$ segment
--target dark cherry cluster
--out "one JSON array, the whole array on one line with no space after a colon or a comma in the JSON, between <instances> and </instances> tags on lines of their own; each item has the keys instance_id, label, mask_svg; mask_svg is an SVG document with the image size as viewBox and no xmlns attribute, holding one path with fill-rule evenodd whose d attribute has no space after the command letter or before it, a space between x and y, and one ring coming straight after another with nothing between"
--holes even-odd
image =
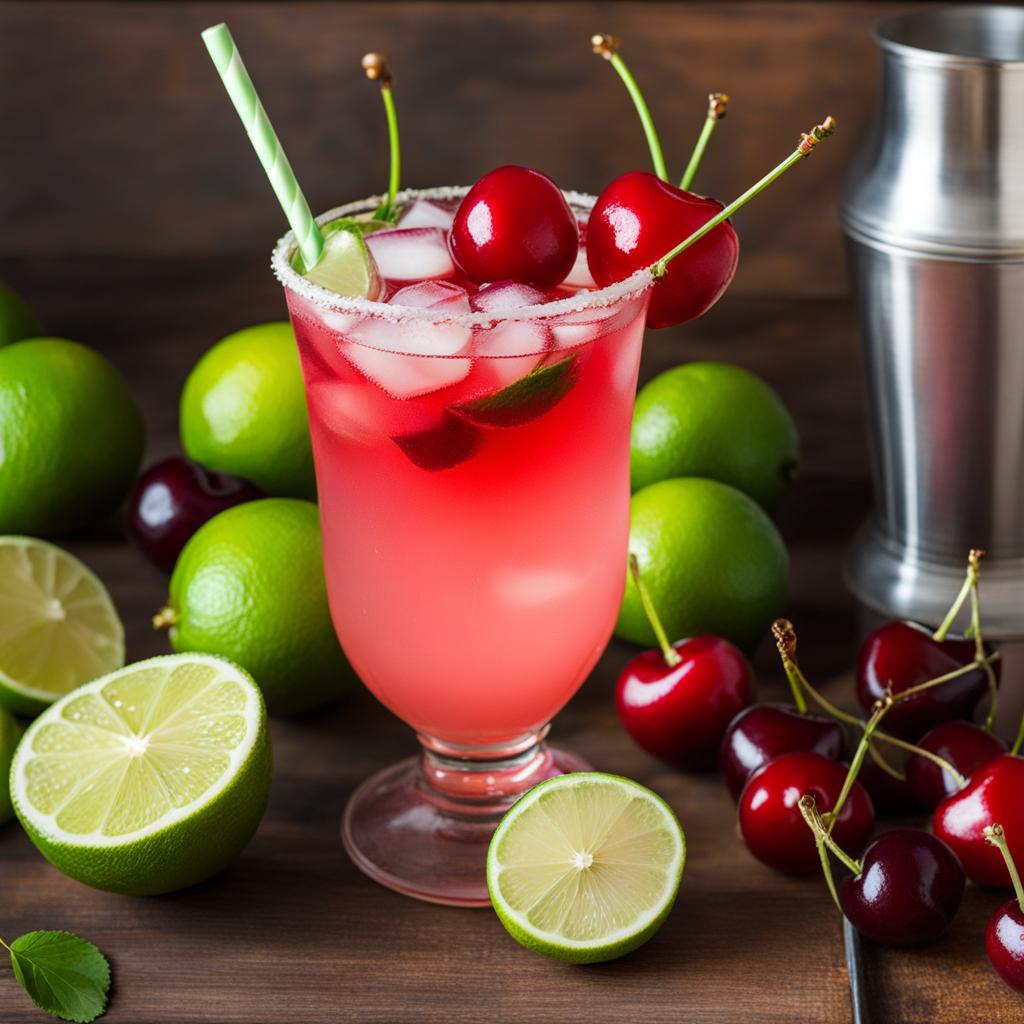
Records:
<instances>
[{"instance_id":1,"label":"dark cherry cluster","mask_svg":"<svg viewBox=\"0 0 1024 1024\"><path fill-rule=\"evenodd\" d=\"M881 944L900 946L929 941L943 934L958 910L967 879L984 886L1014 887L1017 896L998 910L989 925L985 944L996 971L1012 986L1024 992L1024 894L1013 861L1024 862L1024 759L1020 755L1024 725L1012 750L990 730L999 683L999 654L982 641L977 590L980 552L971 552L966 583L942 626L933 633L915 623L892 621L875 630L862 645L857 672L857 698L869 716L863 720L837 708L810 685L796 662L796 636L791 624L779 619L773 629L794 702L749 704L752 679L746 660L723 639L702 636L669 644L633 563L631 568L662 651L646 651L627 665L618 681L617 702L620 719L640 746L664 760L684 768L706 767L717 746L719 770L737 805L739 831L751 855L780 872L797 875L823 869L838 907L862 934ZM932 832L897 827L872 838L878 809L932 811ZM950 637L949 627L969 598L971 602L971 637ZM848 872L837 884L832 875L833 856Z\"/></svg>"}]
</instances>

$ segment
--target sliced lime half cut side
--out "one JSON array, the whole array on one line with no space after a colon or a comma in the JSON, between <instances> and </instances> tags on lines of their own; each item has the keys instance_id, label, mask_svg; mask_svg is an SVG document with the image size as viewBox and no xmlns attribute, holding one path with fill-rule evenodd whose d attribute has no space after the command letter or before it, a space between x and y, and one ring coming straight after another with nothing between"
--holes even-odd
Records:
<instances>
[{"instance_id":1,"label":"sliced lime half cut side","mask_svg":"<svg viewBox=\"0 0 1024 1024\"><path fill-rule=\"evenodd\" d=\"M65 874L100 889L139 894L167 892L196 883L226 866L241 850L262 818L269 790L271 757L261 692L247 673L224 659L206 655L184 654L155 658L129 666L77 689L43 713L27 730L11 767L11 792L18 819L42 853Z\"/></svg>"},{"instance_id":2,"label":"sliced lime half cut side","mask_svg":"<svg viewBox=\"0 0 1024 1024\"><path fill-rule=\"evenodd\" d=\"M54 545L29 537L1 536L0 541L0 705L17 714L34 715L81 684L124 665L124 630L108 593L98 578L78 559Z\"/></svg>"},{"instance_id":3,"label":"sliced lime half cut side","mask_svg":"<svg viewBox=\"0 0 1024 1024\"><path fill-rule=\"evenodd\" d=\"M663 800L647 788L624 778L600 773L574 773L551 779L533 788L510 809L496 831L488 851L487 876L492 903L505 928L521 945L557 959L576 964L614 959L637 948L657 931L674 904L685 861L685 836L673 812Z\"/></svg>"},{"instance_id":4,"label":"sliced lime half cut side","mask_svg":"<svg viewBox=\"0 0 1024 1024\"><path fill-rule=\"evenodd\" d=\"M325 234L323 254L315 267L307 271L298 250L293 258L293 267L308 280L338 294L344 298L359 298L376 299L381 290L381 279L375 262L363 238L363 232L350 226L344 226Z\"/></svg>"}]
</instances>

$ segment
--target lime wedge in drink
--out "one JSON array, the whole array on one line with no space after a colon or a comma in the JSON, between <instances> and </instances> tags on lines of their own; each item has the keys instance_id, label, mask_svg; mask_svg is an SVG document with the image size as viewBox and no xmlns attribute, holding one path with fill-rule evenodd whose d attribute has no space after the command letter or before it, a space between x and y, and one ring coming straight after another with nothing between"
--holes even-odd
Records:
<instances>
[{"instance_id":1,"label":"lime wedge in drink","mask_svg":"<svg viewBox=\"0 0 1024 1024\"><path fill-rule=\"evenodd\" d=\"M531 789L508 811L491 840L487 861L487 880L492 903L505 928L522 946L566 962L588 963L614 959L639 947L657 931L673 906L685 862L685 837L673 812L661 798L638 783L616 776L599 773L574 773L548 780Z\"/></svg>"},{"instance_id":2,"label":"lime wedge in drink","mask_svg":"<svg viewBox=\"0 0 1024 1024\"><path fill-rule=\"evenodd\" d=\"M81 684L124 665L124 630L108 593L97 577L76 558L54 545L32 538L3 535L0 539L0 706L18 714L34 715Z\"/></svg>"},{"instance_id":3,"label":"lime wedge in drink","mask_svg":"<svg viewBox=\"0 0 1024 1024\"><path fill-rule=\"evenodd\" d=\"M363 239L363 232L350 225L346 225L329 233L325 233L323 254L313 270L306 270L300 253L297 249L292 261L294 268L308 280L332 291L345 298L363 298L374 299L379 295L381 284L376 264Z\"/></svg>"},{"instance_id":4,"label":"lime wedge in drink","mask_svg":"<svg viewBox=\"0 0 1024 1024\"><path fill-rule=\"evenodd\" d=\"M226 660L214 656L187 654L160 657L134 664L80 687L47 710L27 730L11 766L11 794L20 823L45 857L66 875L99 889L140 895L169 892L197 883L222 869L239 854L261 821L269 792L271 759L263 698L250 676Z\"/></svg>"}]
</instances>

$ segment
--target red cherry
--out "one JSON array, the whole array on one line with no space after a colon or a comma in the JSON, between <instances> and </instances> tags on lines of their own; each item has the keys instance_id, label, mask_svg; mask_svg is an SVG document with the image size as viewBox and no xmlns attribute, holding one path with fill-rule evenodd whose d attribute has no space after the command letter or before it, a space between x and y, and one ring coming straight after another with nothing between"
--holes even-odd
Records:
<instances>
[{"instance_id":1,"label":"red cherry","mask_svg":"<svg viewBox=\"0 0 1024 1024\"><path fill-rule=\"evenodd\" d=\"M893 621L885 624L868 636L861 648L857 673L857 696L862 707L868 712L883 696L890 681L894 694L969 664L975 657L974 642L951 637L938 643L923 626L903 621ZM942 722L957 719L973 719L989 692L987 674L981 668L939 685L892 707L885 719L884 730L905 738L915 739ZM998 661L993 666L998 676Z\"/></svg>"},{"instance_id":2,"label":"red cherry","mask_svg":"<svg viewBox=\"0 0 1024 1024\"><path fill-rule=\"evenodd\" d=\"M829 811L837 801L847 774L847 766L812 752L795 752L780 756L762 767L750 777L740 797L738 810L740 831L748 849L755 858L783 873L798 875L811 873L819 868L820 862L814 837L804 820L798 805L803 794L813 794L820 814ZM858 781L854 783L831 832L839 846L855 855L862 850L874 825L874 813L870 798Z\"/></svg>"},{"instance_id":3,"label":"red cherry","mask_svg":"<svg viewBox=\"0 0 1024 1024\"><path fill-rule=\"evenodd\" d=\"M1016 899L1012 899L997 909L989 921L986 931L985 941L987 954L995 970L1010 987L1024 995L1024 910Z\"/></svg>"},{"instance_id":4,"label":"red cherry","mask_svg":"<svg viewBox=\"0 0 1024 1024\"><path fill-rule=\"evenodd\" d=\"M742 653L728 641L714 636L700 636L680 641L672 646L682 660L673 666L667 665L664 653L657 650L645 651L627 664L618 678L616 694L617 711L621 722L639 746L655 756L683 768L702 768L713 764L725 731L732 719L749 701L753 683L752 670Z\"/></svg>"},{"instance_id":5,"label":"red cherry","mask_svg":"<svg viewBox=\"0 0 1024 1024\"><path fill-rule=\"evenodd\" d=\"M865 759L858 774L858 780L865 789L871 798L876 814L882 816L901 815L911 811L919 810L919 804L907 782L894 777L876 764L869 755ZM878 744L891 761L891 749L882 744Z\"/></svg>"},{"instance_id":6,"label":"red cherry","mask_svg":"<svg viewBox=\"0 0 1024 1024\"><path fill-rule=\"evenodd\" d=\"M626 278L638 270L652 265L724 208L717 200L698 196L664 182L651 173L638 171L624 174L609 184L599 196L587 223L587 258L592 277L603 287ZM675 325L701 316L720 298L731 281L738 263L739 241L730 223L725 221L669 263L666 274L655 283L647 319L648 326L656 328Z\"/></svg>"},{"instance_id":7,"label":"red cherry","mask_svg":"<svg viewBox=\"0 0 1024 1024\"><path fill-rule=\"evenodd\" d=\"M220 512L235 505L264 497L263 492L241 477L209 471L195 462L179 457L170 457L151 466L140 477L128 502L127 526L130 533L153 562L167 571L171 571L181 550L190 537L207 521Z\"/></svg>"},{"instance_id":8,"label":"red cherry","mask_svg":"<svg viewBox=\"0 0 1024 1024\"><path fill-rule=\"evenodd\" d=\"M845 879L839 886L839 897L843 912L860 933L881 944L895 946L918 944L938 937L947 929L960 905L965 887L964 871L952 850L938 838L918 829L897 829L882 834L868 846L862 857L860 874Z\"/></svg>"},{"instance_id":9,"label":"red cherry","mask_svg":"<svg viewBox=\"0 0 1024 1024\"><path fill-rule=\"evenodd\" d=\"M968 779L979 769L1007 751L1007 745L1000 739L971 722L955 721L940 724L926 734L916 745L942 758ZM958 792L959 784L948 772L919 754L913 754L908 758L906 770L907 780L916 799L924 807L932 811L941 800Z\"/></svg>"},{"instance_id":10,"label":"red cherry","mask_svg":"<svg viewBox=\"0 0 1024 1024\"><path fill-rule=\"evenodd\" d=\"M821 716L802 713L792 705L765 703L749 707L739 713L728 726L720 749L719 764L721 773L734 800L738 799L749 776L764 764L785 753L800 751L812 751L832 760L841 759L845 744L843 728L834 720Z\"/></svg>"},{"instance_id":11,"label":"red cherry","mask_svg":"<svg viewBox=\"0 0 1024 1024\"><path fill-rule=\"evenodd\" d=\"M466 277L478 283L511 280L547 291L561 283L573 267L580 244L577 221L558 186L543 173L523 167L508 165L493 170L479 179L463 199L456 214L449 236L449 246L453 260Z\"/></svg>"},{"instance_id":12,"label":"red cherry","mask_svg":"<svg viewBox=\"0 0 1024 1024\"><path fill-rule=\"evenodd\" d=\"M1002 754L975 772L965 788L942 801L934 811L933 831L950 846L962 862L968 878L980 885L1006 887L1010 885L1010 877L1000 851L985 841L984 828L999 822L1004 828L1011 853L1018 864L1024 863L1024 792L1024 759L1010 754Z\"/></svg>"}]
</instances>

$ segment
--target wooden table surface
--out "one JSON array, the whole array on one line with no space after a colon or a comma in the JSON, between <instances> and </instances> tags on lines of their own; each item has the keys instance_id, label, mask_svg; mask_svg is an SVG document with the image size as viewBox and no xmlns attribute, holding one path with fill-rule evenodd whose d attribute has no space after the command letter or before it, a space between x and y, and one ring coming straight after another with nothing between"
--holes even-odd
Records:
<instances>
[{"instance_id":1,"label":"wooden table surface","mask_svg":"<svg viewBox=\"0 0 1024 1024\"><path fill-rule=\"evenodd\" d=\"M35 928L67 928L94 940L112 959L115 981L109 1023L266 1022L558 1022L845 1022L852 1019L839 920L820 878L787 880L752 860L736 836L733 805L716 776L683 775L638 751L617 723L613 707L614 678L632 649L615 641L588 681L555 723L554 739L587 757L595 767L630 776L660 792L674 807L687 832L689 857L677 906L660 932L641 951L612 964L583 968L546 961L513 943L490 910L459 910L420 903L385 890L363 877L342 853L339 817L348 794L367 775L414 750L412 734L363 691L336 708L274 723L275 776L269 812L243 857L222 875L187 892L141 900L95 892L63 877L38 855L16 824L0 830L0 935L8 939ZM785 395L803 431L806 473L777 516L794 560L789 614L800 629L802 662L810 676L848 704L859 625L857 613L841 584L842 553L870 503L861 433L856 338L848 309L841 302L728 298L705 319L681 331L649 334L643 375L690 357L724 357L765 373ZM283 302L260 257L227 266L205 261L40 259L0 260L0 274L45 312L49 329L98 346L126 373L146 412L149 460L175 450L177 396L185 374L206 346L233 327L283 315ZM864 945L869 1004L874 1024L999 1024L1022 1020L1022 1003L991 973L981 944L985 922L1001 896L971 888L948 938L915 951L891 952ZM149 616L162 602L167 581L109 525L67 544L106 580L127 626L129 657L134 660L166 651L166 639L150 630ZM42 1019L5 970L0 968L0 1022L34 1024ZM755 659L761 698L780 697L785 687L769 644ZM807 330L808 321L830 324L827 333Z\"/></svg>"}]
</instances>

